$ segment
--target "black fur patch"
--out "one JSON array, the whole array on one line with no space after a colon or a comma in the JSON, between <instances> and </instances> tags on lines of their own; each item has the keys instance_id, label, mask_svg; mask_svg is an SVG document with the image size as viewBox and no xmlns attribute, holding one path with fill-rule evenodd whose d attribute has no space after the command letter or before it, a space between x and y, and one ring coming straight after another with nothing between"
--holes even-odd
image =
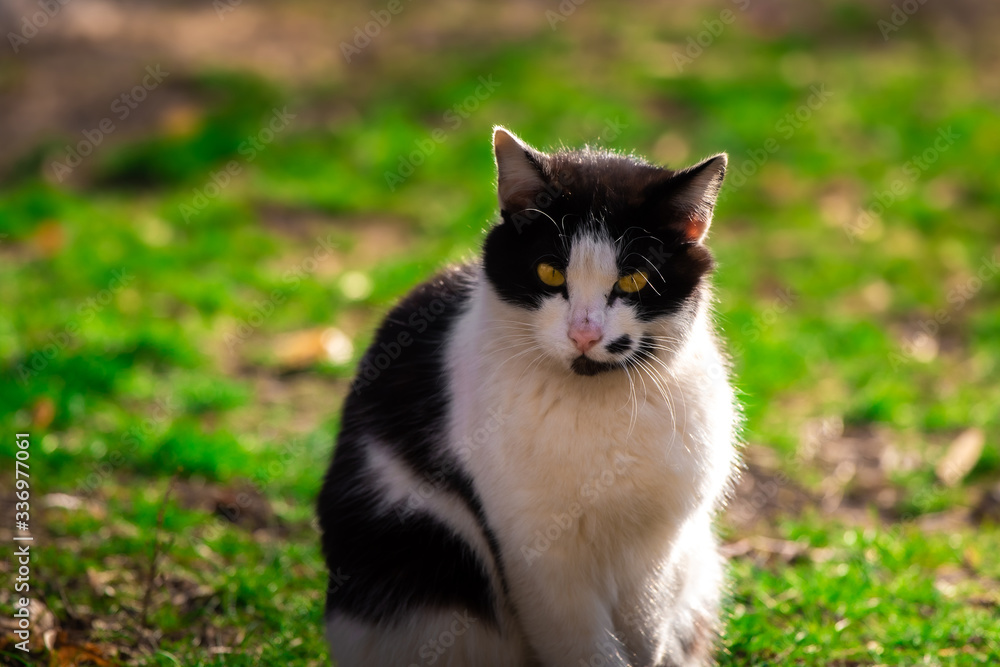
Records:
<instances>
[{"instance_id":1,"label":"black fur patch","mask_svg":"<svg viewBox=\"0 0 1000 667\"><path fill-rule=\"evenodd\" d=\"M630 336L626 334L623 335L605 346L606 351L612 354L619 354L626 351L632 347L632 340Z\"/></svg>"},{"instance_id":2,"label":"black fur patch","mask_svg":"<svg viewBox=\"0 0 1000 667\"><path fill-rule=\"evenodd\" d=\"M593 360L588 357L581 355L574 359L570 366L573 372L579 375L586 376L593 376L605 372L621 368L621 364L614 362L602 362Z\"/></svg>"},{"instance_id":3,"label":"black fur patch","mask_svg":"<svg viewBox=\"0 0 1000 667\"><path fill-rule=\"evenodd\" d=\"M632 354L619 361L597 361L583 355L578 356L571 364L571 368L576 374L584 376L592 376L602 373L620 369L624 366L629 367L635 366L638 361L654 357L654 340L649 337L644 337L640 340L637 350ZM608 350L616 353L630 348L632 342L630 336L624 335L607 346ZM611 346L625 346L620 350L611 351ZM627 343L622 339L627 339Z\"/></svg>"},{"instance_id":4,"label":"black fur patch","mask_svg":"<svg viewBox=\"0 0 1000 667\"><path fill-rule=\"evenodd\" d=\"M442 523L418 509L401 506L387 514L376 509L378 500L365 473L365 438L375 438L434 488L434 493L449 493L463 500L480 525L502 580L503 571L498 542L490 527L472 481L455 460L446 459L442 442L449 397L442 357L447 336L473 286L472 266L450 270L417 287L388 315L364 357L345 404L336 450L317 502L323 546L329 570L342 582L328 590L327 611L337 610L370 622L391 623L400 620L407 611L420 607L465 609L486 623L495 624L499 592L493 590L487 568L470 546Z\"/></svg>"}]
</instances>

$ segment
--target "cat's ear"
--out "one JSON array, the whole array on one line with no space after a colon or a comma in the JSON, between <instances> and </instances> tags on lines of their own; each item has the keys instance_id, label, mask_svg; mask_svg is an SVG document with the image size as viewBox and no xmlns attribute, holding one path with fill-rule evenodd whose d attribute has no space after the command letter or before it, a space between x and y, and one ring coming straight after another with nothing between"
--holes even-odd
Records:
<instances>
[{"instance_id":1,"label":"cat's ear","mask_svg":"<svg viewBox=\"0 0 1000 667\"><path fill-rule=\"evenodd\" d=\"M511 132L500 126L495 126L493 137L493 145L496 158L498 177L498 195L501 212L518 212L527 208L536 207L535 200L539 192L545 189L546 183L543 173L544 154L530 147Z\"/></svg>"},{"instance_id":2,"label":"cat's ear","mask_svg":"<svg viewBox=\"0 0 1000 667\"><path fill-rule=\"evenodd\" d=\"M677 172L658 188L656 195L669 209L668 219L671 226L677 226L683 237L690 242L702 242L710 227L717 198L725 173L728 161L728 154L720 153L686 169Z\"/></svg>"}]
</instances>

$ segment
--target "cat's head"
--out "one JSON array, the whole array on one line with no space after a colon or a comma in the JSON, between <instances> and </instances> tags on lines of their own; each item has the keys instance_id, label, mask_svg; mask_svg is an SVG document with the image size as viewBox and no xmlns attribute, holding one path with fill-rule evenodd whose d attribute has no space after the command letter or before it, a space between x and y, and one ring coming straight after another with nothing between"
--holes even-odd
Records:
<instances>
[{"instance_id":1,"label":"cat's head","mask_svg":"<svg viewBox=\"0 0 1000 667\"><path fill-rule=\"evenodd\" d=\"M612 371L661 350L677 348L706 297L705 278L713 266L713 258L704 243L727 162L726 154L716 155L680 172L652 165L636 157L589 149L546 154L529 146L501 126L494 129L501 221L490 230L484 244L483 261L486 278L500 300L516 309L516 319L496 324L512 328L514 336L527 337L545 356L584 376Z\"/></svg>"}]
</instances>

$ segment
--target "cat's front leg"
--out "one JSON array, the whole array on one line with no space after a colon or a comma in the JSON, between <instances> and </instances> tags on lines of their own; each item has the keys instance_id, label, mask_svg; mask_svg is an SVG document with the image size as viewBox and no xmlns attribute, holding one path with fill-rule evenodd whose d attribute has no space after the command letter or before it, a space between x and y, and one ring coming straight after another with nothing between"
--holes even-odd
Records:
<instances>
[{"instance_id":1,"label":"cat's front leg","mask_svg":"<svg viewBox=\"0 0 1000 667\"><path fill-rule=\"evenodd\" d=\"M611 609L613 592L585 580L588 573L578 572L575 567L562 558L544 558L519 569L514 595L517 601L518 620L530 644L546 667L590 667L597 665L612 667L630 667L629 655L614 631Z\"/></svg>"}]
</instances>

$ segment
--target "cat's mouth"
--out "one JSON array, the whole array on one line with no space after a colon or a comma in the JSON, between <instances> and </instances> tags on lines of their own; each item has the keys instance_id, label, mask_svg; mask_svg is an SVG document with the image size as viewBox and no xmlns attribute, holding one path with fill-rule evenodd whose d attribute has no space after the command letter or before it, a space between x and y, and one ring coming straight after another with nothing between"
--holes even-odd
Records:
<instances>
[{"instance_id":1,"label":"cat's mouth","mask_svg":"<svg viewBox=\"0 0 1000 667\"><path fill-rule=\"evenodd\" d=\"M652 337L643 335L640 339L638 346L633 353L613 361L598 361L581 354L572 361L571 368L576 375L592 376L630 366L638 359L653 356L654 343ZM618 353L625 352L628 348L622 340L618 339L606 348L609 352ZM626 335L621 338L628 339Z\"/></svg>"},{"instance_id":2,"label":"cat's mouth","mask_svg":"<svg viewBox=\"0 0 1000 667\"><path fill-rule=\"evenodd\" d=\"M572 361L571 368L576 374L586 376L593 376L605 372L620 368L621 364L617 362L606 362L596 361L587 357L584 355L580 355Z\"/></svg>"}]
</instances>

